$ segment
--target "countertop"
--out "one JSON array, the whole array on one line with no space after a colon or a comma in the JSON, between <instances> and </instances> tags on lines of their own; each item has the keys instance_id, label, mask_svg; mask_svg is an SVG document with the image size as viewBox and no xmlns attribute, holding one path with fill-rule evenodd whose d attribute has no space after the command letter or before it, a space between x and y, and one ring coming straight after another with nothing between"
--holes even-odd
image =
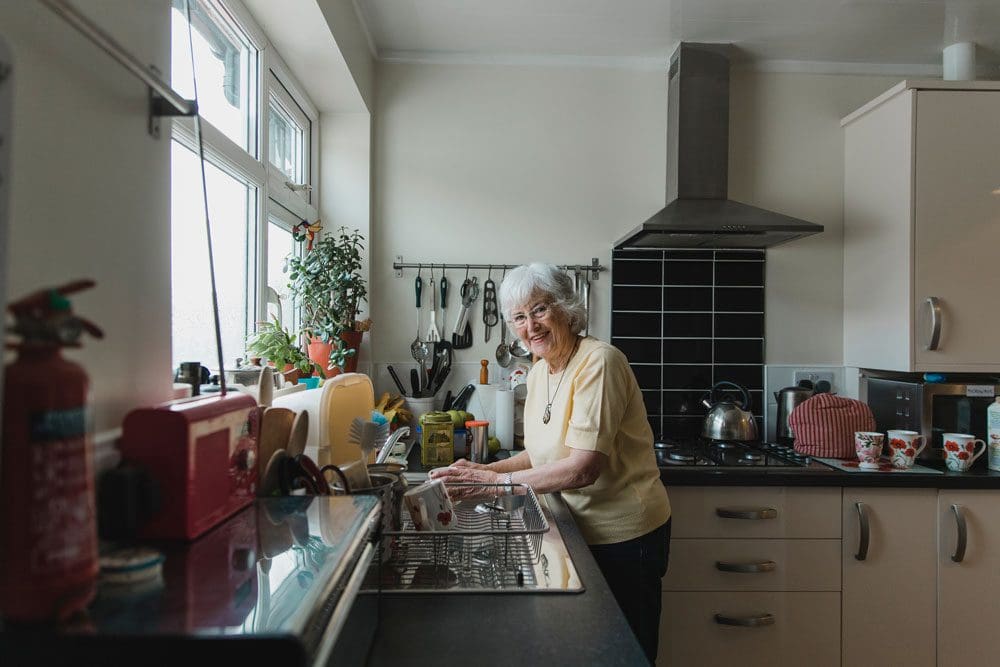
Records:
<instances>
[{"instance_id":1,"label":"countertop","mask_svg":"<svg viewBox=\"0 0 1000 667\"><path fill-rule=\"evenodd\" d=\"M368 664L373 667L431 663L440 666L536 664L554 665L647 665L643 653L605 582L567 507L557 493L544 496L585 589L580 593L470 594L382 594L378 628ZM419 470L419 447L413 447L410 470Z\"/></svg>"},{"instance_id":2,"label":"countertop","mask_svg":"<svg viewBox=\"0 0 1000 667\"><path fill-rule=\"evenodd\" d=\"M870 471L847 472L832 468L825 469L769 468L720 469L709 466L660 466L661 480L668 486L806 486L926 488L953 489L1000 489L1000 472L988 470L984 461L978 461L973 470L962 473L948 471L943 464L920 461L921 465L941 470L943 474L924 474L912 472L886 472Z\"/></svg>"}]
</instances>

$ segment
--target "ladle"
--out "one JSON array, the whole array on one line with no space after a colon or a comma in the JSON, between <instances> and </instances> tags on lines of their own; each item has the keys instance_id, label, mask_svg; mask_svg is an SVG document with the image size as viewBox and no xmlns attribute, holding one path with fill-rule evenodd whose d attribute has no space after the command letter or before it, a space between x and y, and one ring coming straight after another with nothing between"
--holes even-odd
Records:
<instances>
[{"instance_id":1,"label":"ladle","mask_svg":"<svg viewBox=\"0 0 1000 667\"><path fill-rule=\"evenodd\" d=\"M509 348L510 354L518 358L529 358L531 355L531 351L527 348L524 345L520 338L516 338L510 343Z\"/></svg>"},{"instance_id":2,"label":"ladle","mask_svg":"<svg viewBox=\"0 0 1000 667\"><path fill-rule=\"evenodd\" d=\"M421 364L425 363L430 353L428 346L421 340L420 331L420 302L422 286L422 279L418 270L418 274L415 280L415 284L416 306L418 315L417 322L417 331L416 336L410 347L412 356L417 362Z\"/></svg>"},{"instance_id":3,"label":"ladle","mask_svg":"<svg viewBox=\"0 0 1000 667\"><path fill-rule=\"evenodd\" d=\"M509 367L512 361L511 351L508 346L507 337L507 325L505 321L500 321L501 333L501 340L496 350L496 357L497 361L501 367L505 368Z\"/></svg>"}]
</instances>

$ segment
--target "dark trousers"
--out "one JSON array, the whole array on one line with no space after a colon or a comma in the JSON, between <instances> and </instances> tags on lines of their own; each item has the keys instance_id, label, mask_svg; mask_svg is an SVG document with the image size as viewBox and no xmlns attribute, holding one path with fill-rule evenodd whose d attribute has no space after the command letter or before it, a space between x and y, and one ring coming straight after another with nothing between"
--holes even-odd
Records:
<instances>
[{"instance_id":1,"label":"dark trousers","mask_svg":"<svg viewBox=\"0 0 1000 667\"><path fill-rule=\"evenodd\" d=\"M661 611L661 580L667 570L671 527L671 519L646 535L623 542L603 545L590 545L590 549L615 598L650 662L654 663L657 655L659 626Z\"/></svg>"}]
</instances>

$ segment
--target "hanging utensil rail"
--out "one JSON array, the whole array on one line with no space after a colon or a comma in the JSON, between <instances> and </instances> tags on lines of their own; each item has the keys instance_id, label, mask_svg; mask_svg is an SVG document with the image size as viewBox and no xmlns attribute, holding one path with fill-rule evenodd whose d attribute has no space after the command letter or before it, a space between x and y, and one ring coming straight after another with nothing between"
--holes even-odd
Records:
<instances>
[{"instance_id":1,"label":"hanging utensil rail","mask_svg":"<svg viewBox=\"0 0 1000 667\"><path fill-rule=\"evenodd\" d=\"M469 269L487 270L491 269L506 270L516 268L519 264L450 263L428 262L404 262L402 256L396 256L396 260L393 264L396 277L402 277L403 269L421 269L427 267L432 267L444 269ZM559 265L560 269L571 271L589 272L592 280L598 280L599 273L608 269L601 265L598 258L592 258L591 264L581 264Z\"/></svg>"}]
</instances>

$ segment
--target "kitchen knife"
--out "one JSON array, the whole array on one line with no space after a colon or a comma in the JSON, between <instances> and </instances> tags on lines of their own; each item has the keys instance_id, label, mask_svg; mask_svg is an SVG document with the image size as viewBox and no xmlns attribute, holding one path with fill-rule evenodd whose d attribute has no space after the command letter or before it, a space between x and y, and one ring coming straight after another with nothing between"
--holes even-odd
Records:
<instances>
[{"instance_id":1,"label":"kitchen knife","mask_svg":"<svg viewBox=\"0 0 1000 667\"><path fill-rule=\"evenodd\" d=\"M452 409L459 410L466 410L469 401L475 389L475 384L468 384L461 390L452 403Z\"/></svg>"},{"instance_id":2,"label":"kitchen knife","mask_svg":"<svg viewBox=\"0 0 1000 667\"><path fill-rule=\"evenodd\" d=\"M395 384L399 390L401 395L405 396L406 392L401 381L393 367L391 365L387 365L387 369L393 380Z\"/></svg>"},{"instance_id":3,"label":"kitchen knife","mask_svg":"<svg viewBox=\"0 0 1000 667\"><path fill-rule=\"evenodd\" d=\"M452 408L453 398L451 390L448 390L444 398L442 406L442 411L447 411Z\"/></svg>"},{"instance_id":4,"label":"kitchen knife","mask_svg":"<svg viewBox=\"0 0 1000 667\"><path fill-rule=\"evenodd\" d=\"M437 375L431 392L435 396L444 383L450 373L451 367L447 365L440 369Z\"/></svg>"}]
</instances>

